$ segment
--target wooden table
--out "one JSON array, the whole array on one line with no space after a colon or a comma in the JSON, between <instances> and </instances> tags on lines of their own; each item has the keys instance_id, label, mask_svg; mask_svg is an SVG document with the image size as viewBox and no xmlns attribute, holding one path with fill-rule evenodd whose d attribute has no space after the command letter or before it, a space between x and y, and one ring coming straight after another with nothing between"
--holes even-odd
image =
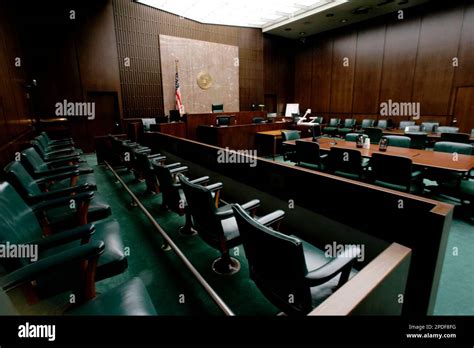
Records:
<instances>
[{"instance_id":1,"label":"wooden table","mask_svg":"<svg viewBox=\"0 0 474 348\"><path fill-rule=\"evenodd\" d=\"M459 172L468 172L474 168L474 156L458 154L456 162L451 153L447 153L424 150L397 147L393 146L389 146L386 151L379 151L379 146L372 144L369 149L357 148L355 142L347 142L344 140L339 139L319 138L317 142L318 142L321 150L325 151L329 151L331 147L335 147L347 149L354 149L360 151L363 157L371 157L373 153L380 153L390 155L401 156L410 158L413 162L413 164L426 167L435 168ZM286 144L291 145L295 145L295 140L283 142ZM313 138L303 138L302 141L307 141L311 142Z\"/></svg>"},{"instance_id":2,"label":"wooden table","mask_svg":"<svg viewBox=\"0 0 474 348\"><path fill-rule=\"evenodd\" d=\"M272 143L272 155L274 160L277 152L277 145L278 141L282 139L282 131L287 131L287 129L283 129L279 130L274 130L258 132L256 134L256 139L255 141L258 147L260 141L265 142L268 140L266 139L271 139Z\"/></svg>"}]
</instances>

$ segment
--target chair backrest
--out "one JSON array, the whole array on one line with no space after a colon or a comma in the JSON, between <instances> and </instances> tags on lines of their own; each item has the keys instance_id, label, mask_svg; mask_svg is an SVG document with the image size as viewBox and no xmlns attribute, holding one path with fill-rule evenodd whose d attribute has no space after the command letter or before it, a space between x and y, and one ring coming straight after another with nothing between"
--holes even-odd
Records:
<instances>
[{"instance_id":1,"label":"chair backrest","mask_svg":"<svg viewBox=\"0 0 474 348\"><path fill-rule=\"evenodd\" d=\"M385 138L388 139L388 145L391 146L407 148L409 148L411 143L411 138L406 136L390 135L386 135L381 138Z\"/></svg>"},{"instance_id":2,"label":"chair backrest","mask_svg":"<svg viewBox=\"0 0 474 348\"><path fill-rule=\"evenodd\" d=\"M184 175L180 174L179 177L180 182L185 195L188 207L193 219L194 226L201 238L211 245L217 247L223 236L223 229L220 221L216 216L216 211L215 200L210 190L203 186L191 183Z\"/></svg>"},{"instance_id":3,"label":"chair backrest","mask_svg":"<svg viewBox=\"0 0 474 348\"><path fill-rule=\"evenodd\" d=\"M253 118L252 119L252 123L255 124L259 124L263 122L264 120L264 118L262 117L255 117Z\"/></svg>"},{"instance_id":4,"label":"chair backrest","mask_svg":"<svg viewBox=\"0 0 474 348\"><path fill-rule=\"evenodd\" d=\"M48 165L41 157L38 153L35 148L31 147L26 149L21 153L21 161L24 166L29 172L33 174L34 173L40 171L48 170L49 169Z\"/></svg>"},{"instance_id":5,"label":"chair backrest","mask_svg":"<svg viewBox=\"0 0 474 348\"><path fill-rule=\"evenodd\" d=\"M440 133L455 133L459 132L459 128L458 127L444 126L440 126L437 128L437 132Z\"/></svg>"},{"instance_id":6,"label":"chair backrest","mask_svg":"<svg viewBox=\"0 0 474 348\"><path fill-rule=\"evenodd\" d=\"M383 134L383 132L381 128L375 127L368 127L364 129L364 133L370 138L371 143L379 143L380 140Z\"/></svg>"},{"instance_id":7,"label":"chair backrest","mask_svg":"<svg viewBox=\"0 0 474 348\"><path fill-rule=\"evenodd\" d=\"M361 128L363 129L369 127L373 127L375 123L375 120L371 119L364 119L363 121L362 119Z\"/></svg>"},{"instance_id":8,"label":"chair backrest","mask_svg":"<svg viewBox=\"0 0 474 348\"><path fill-rule=\"evenodd\" d=\"M35 137L35 140L39 142L43 149L47 149L49 147L49 143L45 137L43 136L45 135L40 134L39 136Z\"/></svg>"},{"instance_id":9,"label":"chair backrest","mask_svg":"<svg viewBox=\"0 0 474 348\"><path fill-rule=\"evenodd\" d=\"M335 127L337 127L340 123L340 119L338 118L330 118L330 120L328 126Z\"/></svg>"},{"instance_id":10,"label":"chair backrest","mask_svg":"<svg viewBox=\"0 0 474 348\"><path fill-rule=\"evenodd\" d=\"M333 147L331 147L329 154L329 161L328 159L329 170L334 173L339 171L340 172L361 175L362 173L362 161L361 152L357 150L353 149L348 149Z\"/></svg>"},{"instance_id":11,"label":"chair backrest","mask_svg":"<svg viewBox=\"0 0 474 348\"><path fill-rule=\"evenodd\" d=\"M140 170L146 175L150 174L153 170L152 164L146 152L134 152L135 158L135 164L138 170Z\"/></svg>"},{"instance_id":12,"label":"chair backrest","mask_svg":"<svg viewBox=\"0 0 474 348\"><path fill-rule=\"evenodd\" d=\"M281 132L282 134L282 141L287 141L300 139L300 132L295 130L286 130Z\"/></svg>"},{"instance_id":13,"label":"chair backrest","mask_svg":"<svg viewBox=\"0 0 474 348\"><path fill-rule=\"evenodd\" d=\"M18 311L16 309L13 304L13 303L7 294L3 289L0 289L0 315L3 316L14 316L19 315Z\"/></svg>"},{"instance_id":14,"label":"chair backrest","mask_svg":"<svg viewBox=\"0 0 474 348\"><path fill-rule=\"evenodd\" d=\"M371 165L373 176L376 181L381 181L389 184L403 187L403 190L409 191L411 182L412 166L412 159L405 157L388 155L379 153L372 153Z\"/></svg>"},{"instance_id":15,"label":"chair backrest","mask_svg":"<svg viewBox=\"0 0 474 348\"><path fill-rule=\"evenodd\" d=\"M345 137L345 141L354 142L356 142L358 136L362 135L365 142L365 138L368 138L368 136L367 134L355 133L347 133Z\"/></svg>"},{"instance_id":16,"label":"chair backrest","mask_svg":"<svg viewBox=\"0 0 474 348\"><path fill-rule=\"evenodd\" d=\"M321 124L323 123L324 119L322 116L317 116L319 117L315 117L314 123Z\"/></svg>"},{"instance_id":17,"label":"chair backrest","mask_svg":"<svg viewBox=\"0 0 474 348\"><path fill-rule=\"evenodd\" d=\"M411 126L415 126L415 121L400 121L399 125L399 129L405 130L404 129L407 127Z\"/></svg>"},{"instance_id":18,"label":"chair backrest","mask_svg":"<svg viewBox=\"0 0 474 348\"><path fill-rule=\"evenodd\" d=\"M217 125L221 126L226 125L230 125L230 116L221 116L216 118L217 122Z\"/></svg>"},{"instance_id":19,"label":"chair backrest","mask_svg":"<svg viewBox=\"0 0 474 348\"><path fill-rule=\"evenodd\" d=\"M311 309L311 295L309 286L305 284L305 277L308 272L305 261L302 242L297 238L285 235L269 228L257 222L238 204L233 204L232 208L238 225L249 267L250 277L266 297L276 306L289 314L307 314ZM294 300L289 301L290 297Z\"/></svg>"},{"instance_id":20,"label":"chair backrest","mask_svg":"<svg viewBox=\"0 0 474 348\"><path fill-rule=\"evenodd\" d=\"M156 124L156 119L154 118L144 118L140 120L142 121L143 129L144 131L148 131L150 130L150 126Z\"/></svg>"},{"instance_id":21,"label":"chair backrest","mask_svg":"<svg viewBox=\"0 0 474 348\"><path fill-rule=\"evenodd\" d=\"M383 129L387 129L388 125L388 121L386 120L378 120L377 124L377 128Z\"/></svg>"},{"instance_id":22,"label":"chair backrest","mask_svg":"<svg viewBox=\"0 0 474 348\"><path fill-rule=\"evenodd\" d=\"M355 127L356 124L356 120L354 119L346 119L345 118L343 127L346 128L351 128Z\"/></svg>"},{"instance_id":23,"label":"chair backrest","mask_svg":"<svg viewBox=\"0 0 474 348\"><path fill-rule=\"evenodd\" d=\"M13 185L15 189L24 199L28 201L32 199L36 196L41 194L42 192L39 186L32 176L29 174L21 163L17 161L15 161L8 164L4 169L6 176L7 180Z\"/></svg>"},{"instance_id":24,"label":"chair backrest","mask_svg":"<svg viewBox=\"0 0 474 348\"><path fill-rule=\"evenodd\" d=\"M404 128L404 131L407 132L419 132L421 128L420 126L416 125L412 126L408 126Z\"/></svg>"},{"instance_id":25,"label":"chair backrest","mask_svg":"<svg viewBox=\"0 0 474 348\"><path fill-rule=\"evenodd\" d=\"M436 142L434 145L434 151L440 152L451 153L456 153L466 155L473 155L474 147L472 146L473 145L454 142L439 141L441 142Z\"/></svg>"},{"instance_id":26,"label":"chair backrest","mask_svg":"<svg viewBox=\"0 0 474 348\"><path fill-rule=\"evenodd\" d=\"M471 129L471 136L474 136L474 129Z\"/></svg>"},{"instance_id":27,"label":"chair backrest","mask_svg":"<svg viewBox=\"0 0 474 348\"><path fill-rule=\"evenodd\" d=\"M318 142L313 142L298 140L295 142L296 148L296 161L299 165L299 163L306 163L318 165L321 163L320 152L320 148Z\"/></svg>"},{"instance_id":28,"label":"chair backrest","mask_svg":"<svg viewBox=\"0 0 474 348\"><path fill-rule=\"evenodd\" d=\"M410 148L417 149L425 149L426 145L426 140L427 142L428 137L426 132L405 132L405 136L407 136L411 139Z\"/></svg>"},{"instance_id":29,"label":"chair backrest","mask_svg":"<svg viewBox=\"0 0 474 348\"><path fill-rule=\"evenodd\" d=\"M160 190L162 195L162 200L163 204L167 206L175 212L179 212L183 209L181 207L187 202L180 202L181 198L179 191L179 186L175 181L171 173L169 168L153 161L152 165L160 186Z\"/></svg>"},{"instance_id":30,"label":"chair backrest","mask_svg":"<svg viewBox=\"0 0 474 348\"><path fill-rule=\"evenodd\" d=\"M439 122L422 122L421 125L421 131L430 132L436 132L438 127L439 127Z\"/></svg>"},{"instance_id":31,"label":"chair backrest","mask_svg":"<svg viewBox=\"0 0 474 348\"><path fill-rule=\"evenodd\" d=\"M468 144L470 141L470 135L466 133L441 133L440 140L442 141L453 142L464 143Z\"/></svg>"},{"instance_id":32,"label":"chair backrest","mask_svg":"<svg viewBox=\"0 0 474 348\"><path fill-rule=\"evenodd\" d=\"M212 104L212 111L213 113L222 112L224 111L224 105L222 104Z\"/></svg>"}]
</instances>

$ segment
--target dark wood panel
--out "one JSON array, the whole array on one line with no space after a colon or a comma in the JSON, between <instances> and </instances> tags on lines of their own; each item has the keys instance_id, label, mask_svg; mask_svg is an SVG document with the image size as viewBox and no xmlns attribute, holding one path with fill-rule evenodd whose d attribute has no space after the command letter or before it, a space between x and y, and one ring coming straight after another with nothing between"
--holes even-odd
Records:
<instances>
[{"instance_id":1,"label":"dark wood panel","mask_svg":"<svg viewBox=\"0 0 474 348\"><path fill-rule=\"evenodd\" d=\"M385 26L372 27L358 31L357 44L356 61L354 83L353 106L351 111L359 113L376 113L379 109L379 101L378 99L380 87L384 50L385 32Z\"/></svg>"},{"instance_id":2,"label":"dark wood panel","mask_svg":"<svg viewBox=\"0 0 474 348\"><path fill-rule=\"evenodd\" d=\"M468 86L474 86L474 59L473 55L474 49L474 3L465 6L462 29L461 40L458 53L459 65L455 70L455 82L454 80L455 87Z\"/></svg>"},{"instance_id":3,"label":"dark wood panel","mask_svg":"<svg viewBox=\"0 0 474 348\"><path fill-rule=\"evenodd\" d=\"M317 40L313 47L313 65L311 87L311 104L312 112L330 112L331 81L332 63L332 40L322 37Z\"/></svg>"},{"instance_id":4,"label":"dark wood panel","mask_svg":"<svg viewBox=\"0 0 474 348\"><path fill-rule=\"evenodd\" d=\"M453 80L454 68L452 64L452 58L457 55L458 45L460 37L463 15L463 11L462 7L458 7L451 9L447 9L442 12L435 12L427 15L423 18L421 26L413 89L413 101L421 103L421 109L423 113L438 114L447 114L449 111L449 105Z\"/></svg>"},{"instance_id":5,"label":"dark wood panel","mask_svg":"<svg viewBox=\"0 0 474 348\"><path fill-rule=\"evenodd\" d=\"M458 121L458 125L461 132L470 133L473 128L474 130L474 87L463 87L457 89L456 97L455 100L454 115Z\"/></svg>"},{"instance_id":6,"label":"dark wood panel","mask_svg":"<svg viewBox=\"0 0 474 348\"><path fill-rule=\"evenodd\" d=\"M307 108L310 108L311 104L311 95L312 73L312 68L313 60L311 46L308 44L304 44L300 43L298 47L299 50L295 58L295 78L294 82L295 98L298 103L299 103L300 111L304 113Z\"/></svg>"},{"instance_id":7,"label":"dark wood panel","mask_svg":"<svg viewBox=\"0 0 474 348\"><path fill-rule=\"evenodd\" d=\"M331 112L352 112L353 85L354 79L355 59L357 38L357 34L355 30L334 37L333 48L332 70L331 83L331 101L330 106ZM347 57L349 66L344 66L344 61Z\"/></svg>"}]
</instances>

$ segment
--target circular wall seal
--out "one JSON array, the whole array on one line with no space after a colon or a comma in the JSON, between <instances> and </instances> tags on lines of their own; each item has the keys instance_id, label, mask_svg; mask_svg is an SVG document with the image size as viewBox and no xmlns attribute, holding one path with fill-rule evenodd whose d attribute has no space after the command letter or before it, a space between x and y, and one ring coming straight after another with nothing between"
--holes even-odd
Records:
<instances>
[{"instance_id":1,"label":"circular wall seal","mask_svg":"<svg viewBox=\"0 0 474 348\"><path fill-rule=\"evenodd\" d=\"M198 73L197 78L197 83L200 88L205 90L210 88L212 85L212 83L213 81L211 76L208 72L202 71Z\"/></svg>"}]
</instances>

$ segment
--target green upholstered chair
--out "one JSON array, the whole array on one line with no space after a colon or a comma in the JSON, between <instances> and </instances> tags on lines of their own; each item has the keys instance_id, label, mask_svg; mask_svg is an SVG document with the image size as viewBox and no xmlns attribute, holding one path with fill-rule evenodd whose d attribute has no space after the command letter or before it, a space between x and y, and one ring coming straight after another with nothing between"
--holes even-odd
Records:
<instances>
[{"instance_id":1,"label":"green upholstered chair","mask_svg":"<svg viewBox=\"0 0 474 348\"><path fill-rule=\"evenodd\" d=\"M340 118L330 118L329 122L327 126L323 128L323 133L332 136L334 136L337 132L341 121Z\"/></svg>"},{"instance_id":2,"label":"green upholstered chair","mask_svg":"<svg viewBox=\"0 0 474 348\"><path fill-rule=\"evenodd\" d=\"M38 245L39 256L38 260L63 252L69 251L76 246L92 241L103 241L105 245L104 253L98 262L95 278L96 281L121 273L127 268L127 260L124 254L124 246L120 234L120 226L116 220L105 220L92 224L87 224L71 229L60 231L50 231L50 235L44 235L38 216L42 216L44 211L53 208L69 205L70 197L57 198L43 201L31 206L27 204L8 182L2 182L0 186L0 239L1 243L20 244L29 244ZM37 286L39 292L51 294L57 291L65 291L74 286L77 280L73 274L55 274L43 275ZM6 271L10 272L20 269L32 261L25 259L0 259L0 263ZM82 207L93 198L93 192L83 192L74 196L77 205Z\"/></svg>"},{"instance_id":3,"label":"green upholstered chair","mask_svg":"<svg viewBox=\"0 0 474 348\"><path fill-rule=\"evenodd\" d=\"M32 140L30 143L37 151L38 153L45 161L73 159L78 156L80 157L81 153L73 148L66 148L58 150L54 150L45 149L40 142L36 140Z\"/></svg>"},{"instance_id":4,"label":"green upholstered chair","mask_svg":"<svg viewBox=\"0 0 474 348\"><path fill-rule=\"evenodd\" d=\"M147 192L156 193L160 193L159 186L159 182L154 171L152 163L157 162L160 164L164 164L166 157L159 154L150 155L144 152L136 152L135 155L135 169L139 177L145 180L147 189ZM175 163L170 166L180 166L180 163Z\"/></svg>"},{"instance_id":5,"label":"green upholstered chair","mask_svg":"<svg viewBox=\"0 0 474 348\"><path fill-rule=\"evenodd\" d=\"M319 144L316 142L312 142L300 140L295 141L296 153L296 162L297 166L309 169L317 170L321 171L325 170L325 166L324 161L327 157L327 154L321 155L320 150Z\"/></svg>"},{"instance_id":6,"label":"green upholstered chair","mask_svg":"<svg viewBox=\"0 0 474 348\"><path fill-rule=\"evenodd\" d=\"M411 139L410 146L410 148L415 149L425 149L427 141L428 141L428 136L426 132L405 132L404 134Z\"/></svg>"},{"instance_id":7,"label":"green upholstered chair","mask_svg":"<svg viewBox=\"0 0 474 348\"><path fill-rule=\"evenodd\" d=\"M413 132L420 132L421 130L421 126L415 125L411 126L408 126L404 128L404 132L406 133Z\"/></svg>"},{"instance_id":8,"label":"green upholstered chair","mask_svg":"<svg viewBox=\"0 0 474 348\"><path fill-rule=\"evenodd\" d=\"M316 116L318 117L315 117L314 122L315 123L320 125L323 124L324 120L324 117L320 116Z\"/></svg>"},{"instance_id":9,"label":"green upholstered chair","mask_svg":"<svg viewBox=\"0 0 474 348\"><path fill-rule=\"evenodd\" d=\"M356 142L357 138L357 137L361 135L360 133L349 133L345 135L345 140L351 142ZM368 135L364 134L362 134L362 135L365 141L365 138L368 138Z\"/></svg>"},{"instance_id":10,"label":"green upholstered chair","mask_svg":"<svg viewBox=\"0 0 474 348\"><path fill-rule=\"evenodd\" d=\"M39 142L43 149L48 152L68 149L69 150L78 154L83 154L83 150L73 147L75 146L70 143L52 143L48 141L46 137L42 134L38 135L40 136L35 137L35 140Z\"/></svg>"},{"instance_id":11,"label":"green upholstered chair","mask_svg":"<svg viewBox=\"0 0 474 348\"><path fill-rule=\"evenodd\" d=\"M369 127L374 127L375 121L374 119L364 119L363 121L362 119L361 128L362 130Z\"/></svg>"},{"instance_id":12,"label":"green upholstered chair","mask_svg":"<svg viewBox=\"0 0 474 348\"><path fill-rule=\"evenodd\" d=\"M383 132L381 128L375 127L369 127L364 129L364 134L365 134L370 138L370 142L373 144L378 144L383 134Z\"/></svg>"},{"instance_id":13,"label":"green upholstered chair","mask_svg":"<svg viewBox=\"0 0 474 348\"><path fill-rule=\"evenodd\" d=\"M88 184L84 184L62 189L44 191L41 187L41 180L36 180L28 173L20 162L15 161L7 165L4 169L7 180L12 184L15 189L30 206L40 202L66 197L73 199L75 194L92 191L92 186ZM80 209L71 209L69 204L51 209L44 212L51 228L55 229L76 226L82 222L90 222L101 220L111 215L111 208L107 201L97 192L88 204L87 215L87 219L84 221Z\"/></svg>"},{"instance_id":14,"label":"green upholstered chair","mask_svg":"<svg viewBox=\"0 0 474 348\"><path fill-rule=\"evenodd\" d=\"M355 246L345 249L341 256L329 257L321 250L294 235L286 235L267 227L261 219L256 219L249 215L244 207L233 203L232 208L237 222L249 267L250 277L261 291L277 308L290 315L306 315L315 307L320 304L356 273L351 267L361 251ZM283 214L279 210L273 214ZM294 301L289 301L290 297Z\"/></svg>"},{"instance_id":15,"label":"green upholstered chair","mask_svg":"<svg viewBox=\"0 0 474 348\"><path fill-rule=\"evenodd\" d=\"M377 153L373 153L370 161L371 169L371 176L374 184L387 188L412 193L422 193L423 191L422 171L414 171L412 161L410 158Z\"/></svg>"},{"instance_id":16,"label":"green upholstered chair","mask_svg":"<svg viewBox=\"0 0 474 348\"><path fill-rule=\"evenodd\" d=\"M439 122L422 122L421 124L421 128L420 130L424 132L437 132L437 128L439 127Z\"/></svg>"},{"instance_id":17,"label":"green upholstered chair","mask_svg":"<svg viewBox=\"0 0 474 348\"><path fill-rule=\"evenodd\" d=\"M332 174L356 180L360 180L364 179L365 175L365 171L369 162L363 160L362 156L360 151L353 149L346 149L334 147L331 147L328 157L328 161L327 170Z\"/></svg>"},{"instance_id":18,"label":"green upholstered chair","mask_svg":"<svg viewBox=\"0 0 474 348\"><path fill-rule=\"evenodd\" d=\"M282 145L283 159L286 161L290 161L295 162L295 156L296 154L295 147L291 145L283 144ZM300 139L300 132L296 130L285 130L281 132L282 134L282 142Z\"/></svg>"},{"instance_id":19,"label":"green upholstered chair","mask_svg":"<svg viewBox=\"0 0 474 348\"><path fill-rule=\"evenodd\" d=\"M474 129L471 129L471 136L474 136Z\"/></svg>"},{"instance_id":20,"label":"green upholstered chair","mask_svg":"<svg viewBox=\"0 0 474 348\"><path fill-rule=\"evenodd\" d=\"M434 146L434 151L441 152L450 153L454 153L466 155L472 155L473 153L473 146L469 144L465 144L453 142L449 142L439 141L441 142L436 142Z\"/></svg>"},{"instance_id":21,"label":"green upholstered chair","mask_svg":"<svg viewBox=\"0 0 474 348\"><path fill-rule=\"evenodd\" d=\"M338 129L338 133L343 136L351 132L353 132L356 126L356 119L345 119L343 125L341 126L343 127Z\"/></svg>"},{"instance_id":22,"label":"green upholstered chair","mask_svg":"<svg viewBox=\"0 0 474 348\"><path fill-rule=\"evenodd\" d=\"M241 244L239 230L233 212L231 205L227 204L216 208L215 199L211 190L201 185L195 184L190 181L183 175L179 173L179 178L188 203L196 230L202 239L208 244L221 252L221 256L213 262L213 270L219 274L234 274L240 269L240 265L239 261L229 255L229 249ZM254 212L260 204L260 200L254 199L242 205L243 209ZM280 214L275 214L273 219L265 221L269 225L275 224L284 217Z\"/></svg>"},{"instance_id":23,"label":"green upholstered chair","mask_svg":"<svg viewBox=\"0 0 474 348\"><path fill-rule=\"evenodd\" d=\"M377 123L377 128L379 128L383 130L387 129L388 127L388 120L378 120Z\"/></svg>"},{"instance_id":24,"label":"green upholstered chair","mask_svg":"<svg viewBox=\"0 0 474 348\"><path fill-rule=\"evenodd\" d=\"M48 143L53 145L56 144L69 144L73 146L74 145L74 141L73 138L69 137L58 139L53 139L47 134L48 133L44 131L39 134L43 136L44 136Z\"/></svg>"},{"instance_id":25,"label":"green upholstered chair","mask_svg":"<svg viewBox=\"0 0 474 348\"><path fill-rule=\"evenodd\" d=\"M445 142L453 142L469 144L470 142L470 134L466 133L441 133L440 137L440 141Z\"/></svg>"},{"instance_id":26,"label":"green upholstered chair","mask_svg":"<svg viewBox=\"0 0 474 348\"><path fill-rule=\"evenodd\" d=\"M458 133L459 131L459 127L445 126L440 126L437 128L437 132L440 133Z\"/></svg>"},{"instance_id":27,"label":"green upholstered chair","mask_svg":"<svg viewBox=\"0 0 474 348\"><path fill-rule=\"evenodd\" d=\"M411 138L406 136L390 135L386 135L381 138L385 138L388 139L388 145L391 146L407 148L409 148L411 143Z\"/></svg>"},{"instance_id":28,"label":"green upholstered chair","mask_svg":"<svg viewBox=\"0 0 474 348\"><path fill-rule=\"evenodd\" d=\"M399 129L404 130L405 130L406 127L415 126L415 121L400 121L399 125ZM418 130L419 132L419 129Z\"/></svg>"}]
</instances>

